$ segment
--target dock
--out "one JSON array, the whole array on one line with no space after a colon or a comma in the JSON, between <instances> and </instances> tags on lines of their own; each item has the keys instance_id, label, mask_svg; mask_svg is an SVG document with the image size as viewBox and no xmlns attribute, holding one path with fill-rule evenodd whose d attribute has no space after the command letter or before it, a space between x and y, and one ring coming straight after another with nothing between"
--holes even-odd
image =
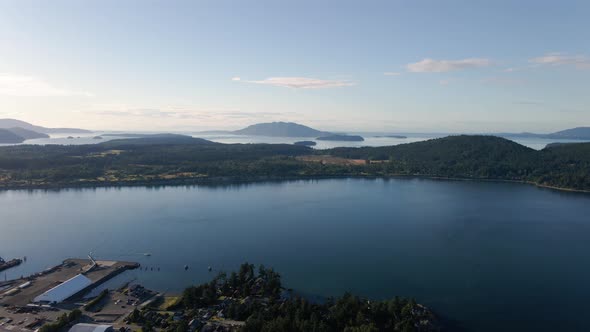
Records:
<instances>
[{"instance_id":1,"label":"dock","mask_svg":"<svg viewBox=\"0 0 590 332\"><path fill-rule=\"evenodd\" d=\"M89 280L88 285L70 296L66 300L74 298L101 284L115 276L127 270L138 268L140 264L133 262L81 259L72 258L64 261L59 265L25 278L14 280L11 287L0 291L0 305L23 307L33 303L36 298L53 288L77 276L82 275Z\"/></svg>"},{"instance_id":2,"label":"dock","mask_svg":"<svg viewBox=\"0 0 590 332\"><path fill-rule=\"evenodd\" d=\"M22 263L22 259L14 259L7 261L3 260L0 256L0 272L19 265Z\"/></svg>"}]
</instances>

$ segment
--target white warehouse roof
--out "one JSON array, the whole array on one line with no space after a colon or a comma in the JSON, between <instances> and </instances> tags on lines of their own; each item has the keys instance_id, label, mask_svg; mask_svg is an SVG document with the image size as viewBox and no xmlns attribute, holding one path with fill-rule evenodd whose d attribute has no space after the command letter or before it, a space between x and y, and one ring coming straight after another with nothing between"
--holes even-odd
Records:
<instances>
[{"instance_id":1,"label":"white warehouse roof","mask_svg":"<svg viewBox=\"0 0 590 332\"><path fill-rule=\"evenodd\" d=\"M69 332L106 332L113 331L113 329L111 325L100 325L92 324L78 323L80 324L76 324L71 328L70 328Z\"/></svg>"},{"instance_id":2,"label":"white warehouse roof","mask_svg":"<svg viewBox=\"0 0 590 332\"><path fill-rule=\"evenodd\" d=\"M34 302L43 302L56 303L61 302L79 292L92 284L92 280L81 274L79 274L74 277L48 290L44 293L34 298Z\"/></svg>"}]
</instances>

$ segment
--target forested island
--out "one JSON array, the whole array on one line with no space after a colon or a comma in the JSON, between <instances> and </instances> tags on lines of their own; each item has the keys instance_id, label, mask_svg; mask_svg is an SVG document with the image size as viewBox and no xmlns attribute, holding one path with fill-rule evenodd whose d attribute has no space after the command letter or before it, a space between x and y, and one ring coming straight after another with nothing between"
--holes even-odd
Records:
<instances>
[{"instance_id":1,"label":"forested island","mask_svg":"<svg viewBox=\"0 0 590 332\"><path fill-rule=\"evenodd\" d=\"M318 144L314 141L298 141L293 143L294 145L307 146L314 146Z\"/></svg>"},{"instance_id":2,"label":"forested island","mask_svg":"<svg viewBox=\"0 0 590 332\"><path fill-rule=\"evenodd\" d=\"M334 141L356 141L361 142L359 141L364 141L364 138L362 136L354 135L335 134L333 135L329 135L316 138L317 140Z\"/></svg>"},{"instance_id":3,"label":"forested island","mask_svg":"<svg viewBox=\"0 0 590 332\"><path fill-rule=\"evenodd\" d=\"M0 188L45 188L91 186L213 183L232 181L248 181L315 178L324 177L378 177L401 176L439 177L460 179L516 181L569 190L590 191L590 143L575 143L558 145L538 151L503 138L491 136L451 136L419 142L383 147L341 148L317 150L308 147L289 144L222 144L182 135L157 135L152 137L115 140L89 145L24 145L0 147Z\"/></svg>"},{"instance_id":4,"label":"forested island","mask_svg":"<svg viewBox=\"0 0 590 332\"><path fill-rule=\"evenodd\" d=\"M140 325L143 331L153 331L157 328L166 331L223 331L262 332L281 331L304 332L312 331L321 332L373 332L384 331L419 332L442 331L440 323L429 309L411 299L397 297L386 301L372 301L352 295L348 293L338 298L331 298L319 303L298 296L282 286L280 275L272 269L246 263L241 265L238 272L220 273L209 282L185 289L181 297L161 310L157 310L155 305L145 307L141 310L135 309L126 319L128 323ZM173 317L168 313L171 309L183 314Z\"/></svg>"}]
</instances>

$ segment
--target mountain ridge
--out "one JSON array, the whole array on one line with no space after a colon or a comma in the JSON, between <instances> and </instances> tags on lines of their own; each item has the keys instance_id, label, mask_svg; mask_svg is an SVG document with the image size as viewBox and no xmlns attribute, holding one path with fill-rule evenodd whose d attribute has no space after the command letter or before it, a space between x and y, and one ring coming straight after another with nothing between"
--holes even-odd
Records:
<instances>
[{"instance_id":1,"label":"mountain ridge","mask_svg":"<svg viewBox=\"0 0 590 332\"><path fill-rule=\"evenodd\" d=\"M317 130L313 128L292 122L271 122L269 123L258 123L232 132L233 134L242 135L268 136L273 137L316 137L328 135L332 133Z\"/></svg>"},{"instance_id":2,"label":"mountain ridge","mask_svg":"<svg viewBox=\"0 0 590 332\"><path fill-rule=\"evenodd\" d=\"M34 125L30 123L20 120L8 118L0 119L0 128L5 129L13 128L18 127L23 129L45 134L56 133L92 133L92 131L76 128L51 128Z\"/></svg>"}]
</instances>

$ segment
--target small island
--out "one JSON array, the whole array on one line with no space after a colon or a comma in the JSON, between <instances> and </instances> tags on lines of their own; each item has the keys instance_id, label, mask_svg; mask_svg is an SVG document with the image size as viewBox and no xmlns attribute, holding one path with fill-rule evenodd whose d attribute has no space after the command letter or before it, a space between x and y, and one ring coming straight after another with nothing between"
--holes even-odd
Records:
<instances>
[{"instance_id":1,"label":"small island","mask_svg":"<svg viewBox=\"0 0 590 332\"><path fill-rule=\"evenodd\" d=\"M93 139L98 140L100 140L104 138L101 136L94 136Z\"/></svg>"},{"instance_id":2,"label":"small island","mask_svg":"<svg viewBox=\"0 0 590 332\"><path fill-rule=\"evenodd\" d=\"M399 135L385 135L381 136L374 136L377 138L389 138L406 139L407 137L408 136Z\"/></svg>"},{"instance_id":3,"label":"small island","mask_svg":"<svg viewBox=\"0 0 590 332\"><path fill-rule=\"evenodd\" d=\"M292 144L302 146L315 146L318 144L314 141L299 141Z\"/></svg>"},{"instance_id":4,"label":"small island","mask_svg":"<svg viewBox=\"0 0 590 332\"><path fill-rule=\"evenodd\" d=\"M364 137L357 135L343 135L336 134L327 136L319 137L318 136L317 140L334 141L352 141L357 142L364 141Z\"/></svg>"}]
</instances>

